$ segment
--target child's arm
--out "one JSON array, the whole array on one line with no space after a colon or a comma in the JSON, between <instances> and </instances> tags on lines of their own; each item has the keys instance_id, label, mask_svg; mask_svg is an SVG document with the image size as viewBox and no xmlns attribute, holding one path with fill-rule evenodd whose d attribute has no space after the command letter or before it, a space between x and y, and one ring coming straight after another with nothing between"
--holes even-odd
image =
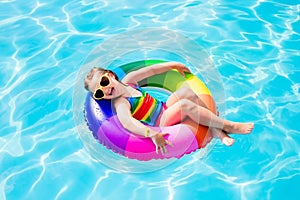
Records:
<instances>
[{"instance_id":1,"label":"child's arm","mask_svg":"<svg viewBox=\"0 0 300 200\"><path fill-rule=\"evenodd\" d=\"M130 112L130 105L128 101L126 99L122 98L119 98L114 101L114 104L118 118L125 129L138 135L140 135L146 137L150 137L156 135L158 132L151 129L146 126L138 120L133 117L132 116Z\"/></svg>"},{"instance_id":2,"label":"child's arm","mask_svg":"<svg viewBox=\"0 0 300 200\"><path fill-rule=\"evenodd\" d=\"M146 78L152 76L156 74L160 74L167 71L173 69L177 69L184 77L184 72L190 72L190 71L186 66L181 63L177 62L164 62L166 63L161 63L152 65L148 67L143 68L129 73L123 78L122 82L127 83L132 83L137 84L137 82Z\"/></svg>"},{"instance_id":3,"label":"child's arm","mask_svg":"<svg viewBox=\"0 0 300 200\"><path fill-rule=\"evenodd\" d=\"M131 113L130 112L130 107L129 103L126 99L122 98L119 98L114 101L114 104L118 118L125 129L126 129L131 132L144 137L148 137L151 138L156 147L156 151L158 154L158 149L160 149L163 154L168 152L167 151L166 146L167 144L173 146L169 141L165 140L163 136L167 133L162 133L154 130L146 126L138 120L132 117Z\"/></svg>"}]
</instances>

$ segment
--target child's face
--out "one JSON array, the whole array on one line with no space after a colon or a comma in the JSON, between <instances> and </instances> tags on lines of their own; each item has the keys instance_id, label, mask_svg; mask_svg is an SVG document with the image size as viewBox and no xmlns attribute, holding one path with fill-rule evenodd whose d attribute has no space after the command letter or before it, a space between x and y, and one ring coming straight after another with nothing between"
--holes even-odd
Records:
<instances>
[{"instance_id":1,"label":"child's face","mask_svg":"<svg viewBox=\"0 0 300 200\"><path fill-rule=\"evenodd\" d=\"M115 88L118 83L118 81L113 77L115 76L109 73L100 72L96 72L93 77L89 84L89 90L94 94L94 98L105 99L112 99L118 96L118 93Z\"/></svg>"}]
</instances>

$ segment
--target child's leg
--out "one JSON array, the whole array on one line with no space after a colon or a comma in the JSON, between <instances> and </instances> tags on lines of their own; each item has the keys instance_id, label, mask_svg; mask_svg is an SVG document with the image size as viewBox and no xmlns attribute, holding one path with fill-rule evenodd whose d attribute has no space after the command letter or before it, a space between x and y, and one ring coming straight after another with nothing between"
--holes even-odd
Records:
<instances>
[{"instance_id":1,"label":"child's leg","mask_svg":"<svg viewBox=\"0 0 300 200\"><path fill-rule=\"evenodd\" d=\"M187 117L191 118L194 121L199 124L214 128L222 129L227 132L234 133L240 133L244 134L252 132L253 127L253 123L241 123L233 122L226 120L220 118L209 110L203 107L198 105L191 101L186 99L181 99L169 107L163 114L160 121L160 126L166 126L175 124L182 121Z\"/></svg>"},{"instance_id":2,"label":"child's leg","mask_svg":"<svg viewBox=\"0 0 300 200\"><path fill-rule=\"evenodd\" d=\"M166 103L167 107L169 107L177 102L181 99L186 99L191 101L197 104L198 105L203 107L209 110L210 111L207 106L202 99L200 95L199 97L191 88L187 87L183 87L173 93L168 99Z\"/></svg>"},{"instance_id":3,"label":"child's leg","mask_svg":"<svg viewBox=\"0 0 300 200\"><path fill-rule=\"evenodd\" d=\"M192 89L187 87L183 87L176 91L169 97L167 102L166 103L167 107L169 107L177 102L181 99L187 99L192 101L193 102L194 102L200 106L207 108L207 106L204 102ZM222 142L224 144L228 146L230 146L234 143L234 139L230 137L225 133L221 130L216 128L209 128L214 138L219 138ZM181 120L177 119L173 121L179 121Z\"/></svg>"},{"instance_id":4,"label":"child's leg","mask_svg":"<svg viewBox=\"0 0 300 200\"><path fill-rule=\"evenodd\" d=\"M187 99L199 105L200 106L207 108L206 104L203 101L191 88L185 87L183 87L181 88L173 93L174 94L171 94L166 103L167 107L169 107L176 103L177 102L181 99Z\"/></svg>"}]
</instances>

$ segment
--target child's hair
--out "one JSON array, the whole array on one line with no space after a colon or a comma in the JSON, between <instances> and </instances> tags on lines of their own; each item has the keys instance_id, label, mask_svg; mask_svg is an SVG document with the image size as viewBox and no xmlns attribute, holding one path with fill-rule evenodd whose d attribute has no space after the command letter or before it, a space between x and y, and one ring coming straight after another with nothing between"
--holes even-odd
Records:
<instances>
[{"instance_id":1,"label":"child's hair","mask_svg":"<svg viewBox=\"0 0 300 200\"><path fill-rule=\"evenodd\" d=\"M92 79L94 75L96 72L105 73L109 73L113 74L115 78L118 81L119 80L117 75L112 71L110 70L106 70L102 68L99 68L95 67L91 69L87 75L84 80L84 85L85 89L89 91L89 83Z\"/></svg>"}]
</instances>

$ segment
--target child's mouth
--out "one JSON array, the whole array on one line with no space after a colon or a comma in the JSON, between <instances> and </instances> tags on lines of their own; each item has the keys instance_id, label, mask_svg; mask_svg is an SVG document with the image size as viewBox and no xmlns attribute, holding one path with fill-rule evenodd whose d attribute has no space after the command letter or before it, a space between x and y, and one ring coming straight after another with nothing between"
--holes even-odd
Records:
<instances>
[{"instance_id":1,"label":"child's mouth","mask_svg":"<svg viewBox=\"0 0 300 200\"><path fill-rule=\"evenodd\" d=\"M114 90L114 88L111 88L109 95L112 95Z\"/></svg>"}]
</instances>

